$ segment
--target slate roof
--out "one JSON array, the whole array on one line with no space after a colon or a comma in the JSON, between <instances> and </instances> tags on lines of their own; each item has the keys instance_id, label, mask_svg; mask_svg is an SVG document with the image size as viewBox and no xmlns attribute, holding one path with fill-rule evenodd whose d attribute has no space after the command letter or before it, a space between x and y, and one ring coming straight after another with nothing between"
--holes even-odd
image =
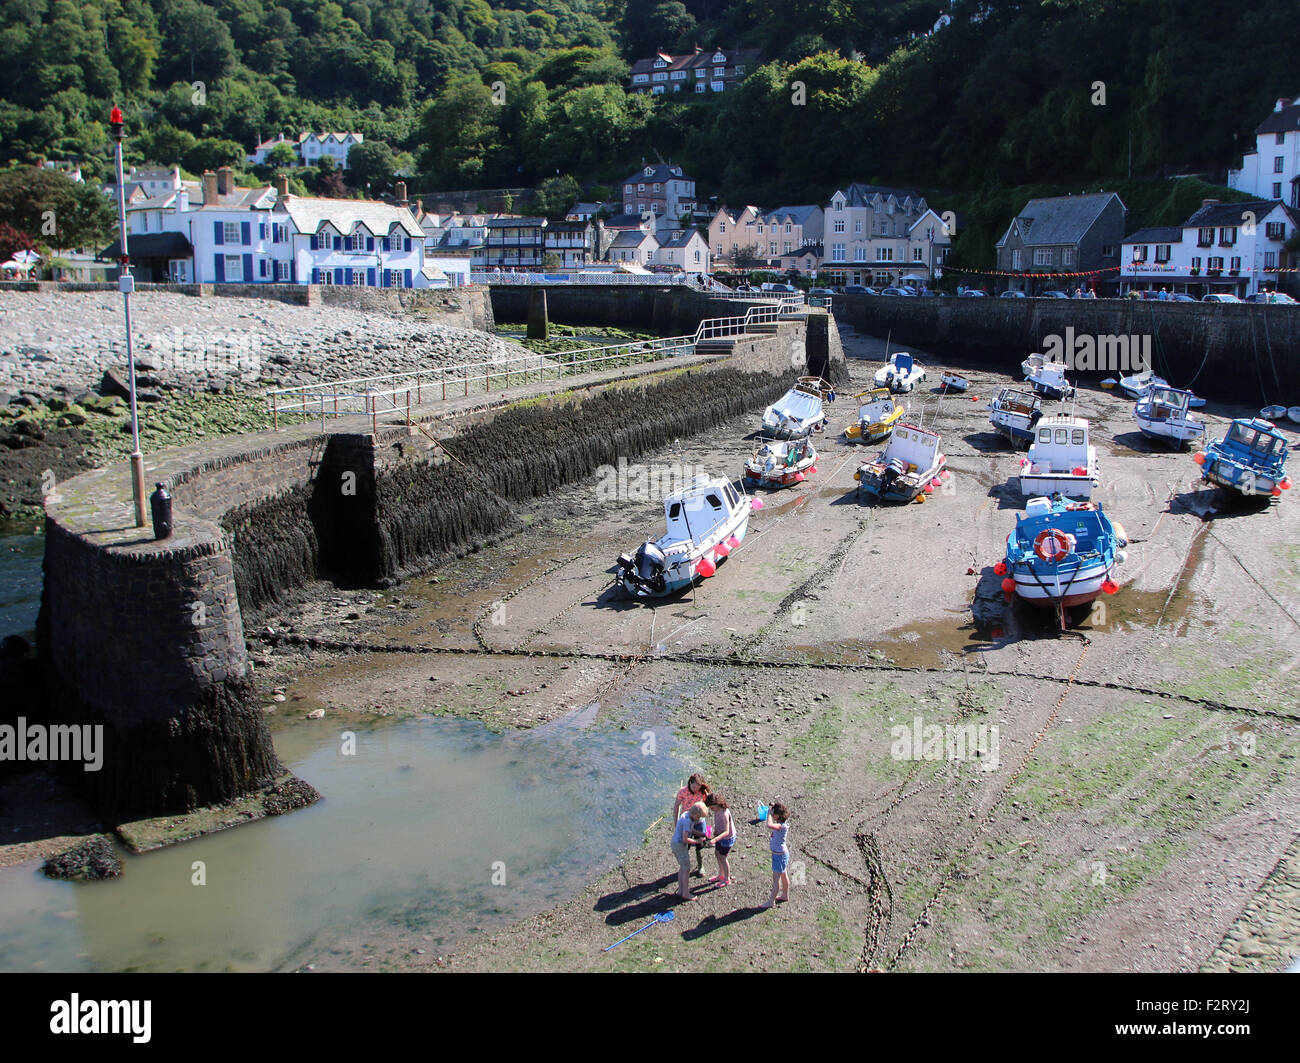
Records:
<instances>
[{"instance_id":1,"label":"slate roof","mask_svg":"<svg viewBox=\"0 0 1300 1063\"><path fill-rule=\"evenodd\" d=\"M1300 129L1300 102L1293 102L1280 110L1270 113L1262 123L1256 129L1256 134L1287 132Z\"/></svg>"},{"instance_id":2,"label":"slate roof","mask_svg":"<svg viewBox=\"0 0 1300 1063\"><path fill-rule=\"evenodd\" d=\"M816 205L800 205L796 206L782 206L765 213L760 212L760 218L766 222L783 222L788 218L792 223L801 225L805 224L814 211L823 209Z\"/></svg>"},{"instance_id":3,"label":"slate roof","mask_svg":"<svg viewBox=\"0 0 1300 1063\"><path fill-rule=\"evenodd\" d=\"M681 166L658 163L641 168L625 178L620 184L636 183L665 182L676 180L692 181L693 179L683 174ZM651 170L649 174L644 171Z\"/></svg>"},{"instance_id":4,"label":"slate roof","mask_svg":"<svg viewBox=\"0 0 1300 1063\"><path fill-rule=\"evenodd\" d=\"M1280 205L1286 207L1280 200L1249 200L1230 203L1216 203L1203 206L1195 212L1183 223L1185 228L1219 226L1240 226L1243 222L1243 214L1247 212L1253 213L1257 221Z\"/></svg>"},{"instance_id":5,"label":"slate roof","mask_svg":"<svg viewBox=\"0 0 1300 1063\"><path fill-rule=\"evenodd\" d=\"M273 186L268 186L257 188L243 188L237 187L230 193L217 196L216 201L211 203L196 201L196 197L191 193L191 210L202 210L223 211L253 209L270 209L276 204L277 194ZM338 200L323 200L323 202L336 204L347 201ZM202 201L202 190L200 189L197 199Z\"/></svg>"},{"instance_id":6,"label":"slate roof","mask_svg":"<svg viewBox=\"0 0 1300 1063\"><path fill-rule=\"evenodd\" d=\"M1174 243L1182 241L1183 229L1179 227L1153 227L1140 230L1120 241L1124 244L1153 243Z\"/></svg>"},{"instance_id":7,"label":"slate roof","mask_svg":"<svg viewBox=\"0 0 1300 1063\"><path fill-rule=\"evenodd\" d=\"M501 217L490 219L487 223L487 228L534 228L543 227L548 224L547 219L539 217Z\"/></svg>"},{"instance_id":8,"label":"slate roof","mask_svg":"<svg viewBox=\"0 0 1300 1063\"><path fill-rule=\"evenodd\" d=\"M667 249L686 248L690 243L692 238L699 235L695 230L674 230L664 234L659 240L660 246Z\"/></svg>"},{"instance_id":9,"label":"slate roof","mask_svg":"<svg viewBox=\"0 0 1300 1063\"><path fill-rule=\"evenodd\" d=\"M639 214L616 214L609 218L605 223L606 229L627 229L640 228L644 223L643 216Z\"/></svg>"},{"instance_id":10,"label":"slate roof","mask_svg":"<svg viewBox=\"0 0 1300 1063\"><path fill-rule=\"evenodd\" d=\"M1075 245L1080 242L1112 198L1119 200L1117 193L1102 193L1034 199L1028 202L996 246L1003 247L1014 226L1019 225L1021 240L1026 246Z\"/></svg>"},{"instance_id":11,"label":"slate roof","mask_svg":"<svg viewBox=\"0 0 1300 1063\"><path fill-rule=\"evenodd\" d=\"M163 233L128 235L128 249L132 259L155 258L186 258L192 256L194 250L187 238L180 232L163 232ZM117 259L121 253L120 239L99 252L100 259Z\"/></svg>"},{"instance_id":12,"label":"slate roof","mask_svg":"<svg viewBox=\"0 0 1300 1063\"><path fill-rule=\"evenodd\" d=\"M371 233L388 234L396 223L407 235L423 240L425 234L417 224L409 210L377 201L289 196L277 203L276 212L288 214L300 233L317 233L324 222L328 222L340 232L351 233L360 223Z\"/></svg>"},{"instance_id":13,"label":"slate roof","mask_svg":"<svg viewBox=\"0 0 1300 1063\"><path fill-rule=\"evenodd\" d=\"M610 245L611 248L638 248L648 239L655 239L654 234L637 230L627 230L618 233Z\"/></svg>"},{"instance_id":14,"label":"slate roof","mask_svg":"<svg viewBox=\"0 0 1300 1063\"><path fill-rule=\"evenodd\" d=\"M843 191L847 201L847 205L853 207L865 207L870 205L870 200L878 195L884 198L892 196L901 201L909 198L915 201L920 201L924 198L914 190L903 189L872 185L859 182L855 182L838 191Z\"/></svg>"}]
</instances>

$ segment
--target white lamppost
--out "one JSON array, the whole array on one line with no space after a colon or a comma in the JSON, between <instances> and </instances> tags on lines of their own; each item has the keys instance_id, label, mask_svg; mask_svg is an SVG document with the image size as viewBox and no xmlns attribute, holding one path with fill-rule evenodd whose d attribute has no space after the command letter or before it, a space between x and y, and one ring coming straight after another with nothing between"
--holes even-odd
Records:
<instances>
[{"instance_id":1,"label":"white lamppost","mask_svg":"<svg viewBox=\"0 0 1300 1063\"><path fill-rule=\"evenodd\" d=\"M134 278L130 271L127 230L125 215L125 201L122 147L124 136L124 125L122 113L115 105L110 113L110 134L114 141L120 235L120 265L119 288L123 295L124 303L132 440L133 447L131 457L133 499L137 527L146 527L143 456L140 445L135 369L133 356L130 305L130 297L134 289Z\"/></svg>"}]
</instances>

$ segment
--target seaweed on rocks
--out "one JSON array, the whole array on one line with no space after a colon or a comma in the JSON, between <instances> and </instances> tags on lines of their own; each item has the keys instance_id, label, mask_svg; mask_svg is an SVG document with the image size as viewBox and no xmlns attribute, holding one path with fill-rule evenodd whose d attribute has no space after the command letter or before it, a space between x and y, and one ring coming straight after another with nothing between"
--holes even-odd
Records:
<instances>
[{"instance_id":1,"label":"seaweed on rocks","mask_svg":"<svg viewBox=\"0 0 1300 1063\"><path fill-rule=\"evenodd\" d=\"M295 776L273 787L266 792L263 799L263 809L268 816L282 815L298 809L310 806L321 799L321 795L314 787Z\"/></svg>"},{"instance_id":2,"label":"seaweed on rocks","mask_svg":"<svg viewBox=\"0 0 1300 1063\"><path fill-rule=\"evenodd\" d=\"M122 863L110 839L103 835L97 835L47 859L41 869L48 878L87 881L101 880L120 876L122 872Z\"/></svg>"},{"instance_id":3,"label":"seaweed on rocks","mask_svg":"<svg viewBox=\"0 0 1300 1063\"><path fill-rule=\"evenodd\" d=\"M488 423L471 426L443 444L448 453L481 471L486 486L507 501L529 501L587 477L602 465L616 465L620 457L631 459L648 451L711 428L748 411L768 405L789 388L785 376L728 369L688 372L665 381L636 388L607 389L583 402L554 406L526 406L505 410Z\"/></svg>"},{"instance_id":4,"label":"seaweed on rocks","mask_svg":"<svg viewBox=\"0 0 1300 1063\"><path fill-rule=\"evenodd\" d=\"M232 558L237 595L242 610L254 612L282 600L286 593L318 576L320 546L315 526L306 516L313 490L311 486L296 486L273 498L236 507L222 516L221 525L233 543Z\"/></svg>"}]
</instances>

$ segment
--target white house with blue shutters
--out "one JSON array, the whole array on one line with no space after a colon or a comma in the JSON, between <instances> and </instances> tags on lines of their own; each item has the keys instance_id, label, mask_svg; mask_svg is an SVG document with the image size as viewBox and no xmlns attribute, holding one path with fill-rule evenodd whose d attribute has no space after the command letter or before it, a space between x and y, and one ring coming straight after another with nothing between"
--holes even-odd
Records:
<instances>
[{"instance_id":1,"label":"white house with blue shutters","mask_svg":"<svg viewBox=\"0 0 1300 1063\"><path fill-rule=\"evenodd\" d=\"M278 279L300 283L395 288L423 287L429 285L424 273L424 234L408 208L372 201L288 196L281 196L271 212L274 268Z\"/></svg>"}]
</instances>

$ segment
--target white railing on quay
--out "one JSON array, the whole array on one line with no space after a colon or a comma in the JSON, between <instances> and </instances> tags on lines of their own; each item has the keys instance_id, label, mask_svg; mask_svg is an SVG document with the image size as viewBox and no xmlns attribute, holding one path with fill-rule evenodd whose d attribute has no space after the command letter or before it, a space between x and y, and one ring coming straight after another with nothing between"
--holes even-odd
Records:
<instances>
[{"instance_id":1,"label":"white railing on quay","mask_svg":"<svg viewBox=\"0 0 1300 1063\"><path fill-rule=\"evenodd\" d=\"M776 323L800 310L802 299L789 296L783 301L749 308L745 315L701 320L694 334L564 350L546 354L529 352L516 356L425 369L323 382L268 390L267 399L275 428L279 429L281 416L320 417L324 431L326 418L360 414L370 417L372 432L377 432L378 416L402 411L410 425L413 411L423 406L473 394L488 394L521 384L586 375L603 370L692 355L700 341L743 335L753 326Z\"/></svg>"}]
</instances>

